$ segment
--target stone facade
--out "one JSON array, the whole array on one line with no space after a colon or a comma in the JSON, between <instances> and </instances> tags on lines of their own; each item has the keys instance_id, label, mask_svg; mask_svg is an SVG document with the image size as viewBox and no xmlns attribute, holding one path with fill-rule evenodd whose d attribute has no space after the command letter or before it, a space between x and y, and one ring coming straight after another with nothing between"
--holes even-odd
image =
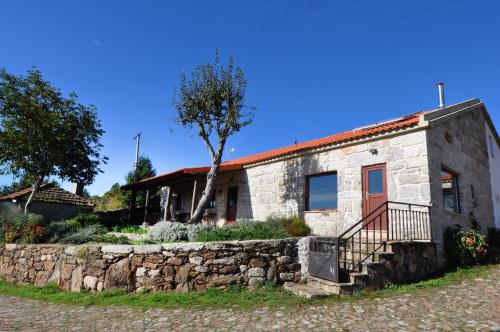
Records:
<instances>
[{"instance_id":1,"label":"stone facade","mask_svg":"<svg viewBox=\"0 0 500 332\"><path fill-rule=\"evenodd\" d=\"M432 217L433 239L438 245L440 264L444 264L442 237L443 232L446 227L453 226L458 224L469 229L471 225L471 216L481 222L483 231L494 226L494 221L490 175L485 128L485 121L483 113L479 111L473 111L431 125L426 132L427 136L429 156L429 171L431 183ZM445 210L443 206L443 197L441 181L441 171L442 167L449 169L458 175L458 187L460 206L460 213L456 213Z\"/></svg>"},{"instance_id":2,"label":"stone facade","mask_svg":"<svg viewBox=\"0 0 500 332\"><path fill-rule=\"evenodd\" d=\"M0 245L0 277L17 284L34 284L40 286L54 282L64 289L78 292L84 289L95 291L117 288L124 288L130 291L143 291L147 289L155 291L176 291L185 292L195 290L203 291L210 287L224 288L231 284L249 287L260 281L270 280L277 283L290 282L297 282L301 279L300 266L296 239L207 243L190 243L134 246L128 245L84 245L80 246L48 245L22 245L10 244Z\"/></svg>"},{"instance_id":3,"label":"stone facade","mask_svg":"<svg viewBox=\"0 0 500 332\"><path fill-rule=\"evenodd\" d=\"M217 182L217 201L219 222L223 222L226 214L225 203L227 188L234 186L239 187L238 219L264 220L273 215L303 215L315 234L322 235L337 235L362 218L362 185L361 181L362 167L384 163L387 168L388 200L424 204L430 204L426 135L424 129L401 135L397 135L348 146L321 151L314 151L284 160L271 162L246 168L244 170L220 175ZM338 210L315 212L305 211L305 189L306 175L337 171L338 183ZM376 148L376 153L369 152Z\"/></svg>"}]
</instances>

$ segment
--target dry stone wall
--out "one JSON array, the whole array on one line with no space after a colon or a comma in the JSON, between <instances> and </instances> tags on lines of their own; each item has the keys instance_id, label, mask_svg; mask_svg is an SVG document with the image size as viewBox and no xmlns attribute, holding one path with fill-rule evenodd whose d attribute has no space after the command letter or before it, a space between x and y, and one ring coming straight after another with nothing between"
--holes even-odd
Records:
<instances>
[{"instance_id":1,"label":"dry stone wall","mask_svg":"<svg viewBox=\"0 0 500 332\"><path fill-rule=\"evenodd\" d=\"M95 291L118 288L124 288L130 291L142 291L147 289L155 291L175 291L186 292L195 290L202 291L211 287L224 288L231 284L247 287L252 286L261 281L269 280L279 283L300 281L301 277L298 253L297 239L285 239L281 240L251 241L241 241L214 243L189 243L133 246L129 245L89 245L75 246L53 245L26 245L6 244L0 245L0 277L17 284L34 284L40 286L54 282L64 289L78 292L84 289Z\"/></svg>"},{"instance_id":2,"label":"dry stone wall","mask_svg":"<svg viewBox=\"0 0 500 332\"><path fill-rule=\"evenodd\" d=\"M388 244L390 253L381 253L377 262L365 264L366 273L368 274L368 281L364 288L371 289L382 289L392 284L404 284L418 281L429 277L438 271L436 243L430 242L415 242L410 241L406 242L393 242Z\"/></svg>"}]
</instances>

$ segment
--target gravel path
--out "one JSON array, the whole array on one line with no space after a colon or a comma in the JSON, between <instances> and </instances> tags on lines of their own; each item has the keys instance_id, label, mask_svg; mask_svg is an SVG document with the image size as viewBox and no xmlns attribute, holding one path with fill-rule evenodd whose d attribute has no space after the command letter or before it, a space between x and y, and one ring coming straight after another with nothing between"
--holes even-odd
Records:
<instances>
[{"instance_id":1,"label":"gravel path","mask_svg":"<svg viewBox=\"0 0 500 332\"><path fill-rule=\"evenodd\" d=\"M473 279L461 284L422 291L412 294L379 299L290 308L263 308L243 311L230 309L191 310L187 309L168 310L162 309L152 309L145 311L124 307L103 307L97 306L83 307L59 304L52 304L0 295L0 331L92 331L151 331L176 330L304 330L403 331L476 331L500 331L500 266L485 277Z\"/></svg>"}]
</instances>

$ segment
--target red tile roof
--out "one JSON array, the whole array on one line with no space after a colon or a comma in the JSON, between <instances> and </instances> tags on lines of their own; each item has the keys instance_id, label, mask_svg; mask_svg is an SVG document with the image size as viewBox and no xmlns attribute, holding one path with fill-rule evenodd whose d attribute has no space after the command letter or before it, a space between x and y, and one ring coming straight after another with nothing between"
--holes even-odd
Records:
<instances>
[{"instance_id":1,"label":"red tile roof","mask_svg":"<svg viewBox=\"0 0 500 332\"><path fill-rule=\"evenodd\" d=\"M43 184L35 195L33 200L39 202L53 203L92 207L95 206L88 200L84 198L60 188L55 186L51 184ZM17 192L7 195L0 197L0 201L3 201L16 199L21 200L27 198L32 193L32 188L27 188Z\"/></svg>"},{"instance_id":2,"label":"red tile roof","mask_svg":"<svg viewBox=\"0 0 500 332\"><path fill-rule=\"evenodd\" d=\"M424 112L419 112L397 119L375 124L358 129L351 130L341 133L313 140L252 155L231 160L221 163L220 172L224 172L243 168L245 166L304 151L357 140L376 135L394 131L404 129L418 125L421 116ZM193 176L199 174L206 174L210 168L208 165L203 167L185 168L139 181L135 183L123 186L122 189L128 190L135 189L143 189L150 186L161 185L166 182L187 176Z\"/></svg>"}]
</instances>

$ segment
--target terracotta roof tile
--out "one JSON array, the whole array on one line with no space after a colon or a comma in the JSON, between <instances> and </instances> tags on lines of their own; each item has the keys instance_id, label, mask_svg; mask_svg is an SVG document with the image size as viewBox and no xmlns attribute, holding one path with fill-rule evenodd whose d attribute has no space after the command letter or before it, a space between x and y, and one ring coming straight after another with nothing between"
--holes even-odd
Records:
<instances>
[{"instance_id":1,"label":"terracotta roof tile","mask_svg":"<svg viewBox=\"0 0 500 332\"><path fill-rule=\"evenodd\" d=\"M60 188L55 186L51 184L45 184L40 187L39 191L35 194L34 201L38 202L42 202L64 204L80 206L84 206L93 207L94 205L88 200L84 198ZM27 188L5 196L0 197L0 201L10 200L17 199L27 199L31 192L32 192L32 188Z\"/></svg>"},{"instance_id":2,"label":"terracotta roof tile","mask_svg":"<svg viewBox=\"0 0 500 332\"><path fill-rule=\"evenodd\" d=\"M357 140L375 135L403 129L418 125L422 111L397 119L375 124L358 129L351 130L341 133L289 146L271 150L256 154L227 161L221 163L220 172L240 169L245 166L265 161L299 152ZM209 172L210 166L202 166L204 167L185 168L146 179L130 184L121 187L126 190L135 189L141 189L153 185L161 185L162 182L173 180L188 175L203 174Z\"/></svg>"}]
</instances>

